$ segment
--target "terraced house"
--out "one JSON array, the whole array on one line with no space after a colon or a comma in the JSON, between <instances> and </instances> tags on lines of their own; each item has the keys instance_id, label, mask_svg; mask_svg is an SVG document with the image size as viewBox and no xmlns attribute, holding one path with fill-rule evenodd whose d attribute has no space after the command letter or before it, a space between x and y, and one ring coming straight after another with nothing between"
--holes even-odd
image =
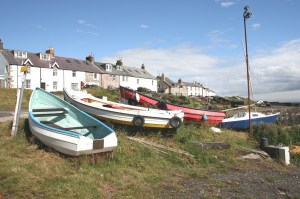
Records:
<instances>
[{"instance_id":1,"label":"terraced house","mask_svg":"<svg viewBox=\"0 0 300 199\"><path fill-rule=\"evenodd\" d=\"M25 82L25 88L30 89L34 89L38 87L42 88L49 92L56 91L62 91L64 87L79 90L84 84L96 85L105 88L117 88L119 85L132 87L132 89L136 89L139 87L145 87L153 91L157 92L157 79L145 70L144 63L140 68L124 66L122 60L118 60L116 64L95 62L93 55L89 55L84 59L80 59L57 56L53 48L49 48L46 52L42 52L34 53L21 50L14 50L4 49L3 44L0 38L0 87L13 88L19 88L22 84L23 72L20 71L21 67L25 65L27 66L27 70Z\"/></svg>"}]
</instances>

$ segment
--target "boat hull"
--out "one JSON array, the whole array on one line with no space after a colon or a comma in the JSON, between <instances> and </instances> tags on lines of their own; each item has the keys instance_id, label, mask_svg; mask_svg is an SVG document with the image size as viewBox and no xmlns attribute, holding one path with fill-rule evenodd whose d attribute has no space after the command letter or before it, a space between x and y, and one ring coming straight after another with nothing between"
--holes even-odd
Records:
<instances>
[{"instance_id":1,"label":"boat hull","mask_svg":"<svg viewBox=\"0 0 300 199\"><path fill-rule=\"evenodd\" d=\"M64 89L64 99L75 106L79 109L84 111L101 120L124 125L135 126L135 118L140 117L144 121L141 127L154 128L177 128L181 126L174 127L171 123L174 118L179 119L182 124L184 113L181 111L166 111L146 108L142 107L138 107L116 103L113 104L118 107L122 107L122 109L109 107L105 107L106 104L111 104L112 102L102 100L93 96L89 94L85 94L80 91L75 91L68 89Z\"/></svg>"},{"instance_id":2,"label":"boat hull","mask_svg":"<svg viewBox=\"0 0 300 199\"><path fill-rule=\"evenodd\" d=\"M32 134L40 140L43 144L56 150L61 153L72 156L77 156L85 154L92 154L97 153L110 152L117 147L117 138L115 132L104 124L96 119L67 103L55 96L42 90L37 88L32 94L29 107L29 126Z\"/></svg>"},{"instance_id":3,"label":"boat hull","mask_svg":"<svg viewBox=\"0 0 300 199\"><path fill-rule=\"evenodd\" d=\"M170 103L166 103L166 106L167 110L182 110L184 113L184 119L185 121L196 122L206 122L213 125L217 125L220 124L225 117L225 113L211 110L206 110L193 108L174 104ZM146 105L157 105L159 102L159 100L143 94L137 92L131 89L124 87L120 86L120 88L121 98L127 101L133 96L137 93L139 94L139 104Z\"/></svg>"},{"instance_id":4,"label":"boat hull","mask_svg":"<svg viewBox=\"0 0 300 199\"><path fill-rule=\"evenodd\" d=\"M247 118L235 119L235 120L230 118L228 119L224 119L222 123L221 122L221 127L233 129L241 129L241 130L245 129L249 129L249 117ZM277 121L278 119L279 113L275 113L277 114L267 115L262 117L256 118L251 118L251 124L269 123L273 123Z\"/></svg>"}]
</instances>

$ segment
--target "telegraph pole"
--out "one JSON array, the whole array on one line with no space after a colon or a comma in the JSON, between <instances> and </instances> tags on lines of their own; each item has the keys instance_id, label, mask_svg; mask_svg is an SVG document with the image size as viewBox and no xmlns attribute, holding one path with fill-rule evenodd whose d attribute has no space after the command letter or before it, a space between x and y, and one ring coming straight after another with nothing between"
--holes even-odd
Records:
<instances>
[{"instance_id":1,"label":"telegraph pole","mask_svg":"<svg viewBox=\"0 0 300 199\"><path fill-rule=\"evenodd\" d=\"M244 29L245 41L246 55L245 60L246 58L247 75L247 79L248 97L248 104L249 122L249 139L252 139L252 135L253 131L252 131L251 114L250 97L250 81L249 66L248 55L247 38L246 24L246 20L251 17L252 13L247 11L250 9L248 8L250 7L246 6L244 8L243 19L244 17Z\"/></svg>"}]
</instances>

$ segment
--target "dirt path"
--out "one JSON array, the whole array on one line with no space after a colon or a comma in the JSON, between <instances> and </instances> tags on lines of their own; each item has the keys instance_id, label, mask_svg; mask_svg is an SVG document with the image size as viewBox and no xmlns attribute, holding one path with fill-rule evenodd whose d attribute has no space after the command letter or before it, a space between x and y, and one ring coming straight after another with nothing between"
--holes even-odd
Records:
<instances>
[{"instance_id":1,"label":"dirt path","mask_svg":"<svg viewBox=\"0 0 300 199\"><path fill-rule=\"evenodd\" d=\"M279 165L279 163L274 163L273 160L246 160L232 167L225 169L224 173L213 174L202 178L195 178L183 179L177 180L182 191L178 193L167 192L166 195L170 195L174 198L260 198L264 199L267 198L300 198L300 168L292 165L286 166Z\"/></svg>"}]
</instances>

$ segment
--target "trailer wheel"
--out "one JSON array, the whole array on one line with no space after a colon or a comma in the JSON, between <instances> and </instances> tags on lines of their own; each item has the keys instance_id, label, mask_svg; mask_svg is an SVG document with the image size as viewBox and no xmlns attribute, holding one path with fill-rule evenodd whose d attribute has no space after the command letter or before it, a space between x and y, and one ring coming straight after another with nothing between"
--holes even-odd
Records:
<instances>
[{"instance_id":1,"label":"trailer wheel","mask_svg":"<svg viewBox=\"0 0 300 199\"><path fill-rule=\"evenodd\" d=\"M182 124L182 122L180 118L176 116L175 116L171 118L169 122L172 127L175 128L179 128Z\"/></svg>"},{"instance_id":2,"label":"trailer wheel","mask_svg":"<svg viewBox=\"0 0 300 199\"><path fill-rule=\"evenodd\" d=\"M141 116L135 116L132 121L134 125L138 127L142 127L143 126L145 121L143 117Z\"/></svg>"}]
</instances>

